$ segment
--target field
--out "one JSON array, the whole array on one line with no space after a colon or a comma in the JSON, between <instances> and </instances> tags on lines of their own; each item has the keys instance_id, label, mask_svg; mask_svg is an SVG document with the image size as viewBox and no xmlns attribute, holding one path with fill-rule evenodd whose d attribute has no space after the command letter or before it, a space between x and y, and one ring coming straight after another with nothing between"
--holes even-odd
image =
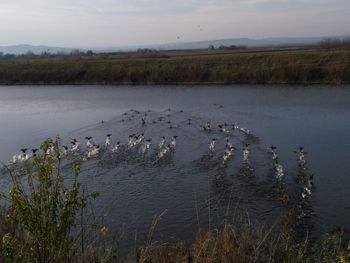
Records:
<instances>
[{"instance_id":1,"label":"field","mask_svg":"<svg viewBox=\"0 0 350 263\"><path fill-rule=\"evenodd\" d=\"M49 57L0 59L0 85L35 84L50 84L54 85L77 84L136 84L140 85L163 84L167 85L178 84L345 84L350 83L350 49L328 49L317 46L312 47L280 47L233 50L203 50L167 51L148 54L136 53L120 53L102 54L87 56Z\"/></svg>"}]
</instances>

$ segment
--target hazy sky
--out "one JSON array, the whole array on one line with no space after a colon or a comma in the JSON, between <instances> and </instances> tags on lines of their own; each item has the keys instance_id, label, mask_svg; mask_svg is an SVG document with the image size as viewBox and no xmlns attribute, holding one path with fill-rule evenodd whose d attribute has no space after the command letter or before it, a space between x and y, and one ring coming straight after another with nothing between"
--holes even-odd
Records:
<instances>
[{"instance_id":1,"label":"hazy sky","mask_svg":"<svg viewBox=\"0 0 350 263\"><path fill-rule=\"evenodd\" d=\"M350 0L0 0L0 45L25 44L40 44L62 46L96 47L101 46L118 46L212 39L248 37L253 38L276 37L318 36L337 35L350 35Z\"/></svg>"}]
</instances>

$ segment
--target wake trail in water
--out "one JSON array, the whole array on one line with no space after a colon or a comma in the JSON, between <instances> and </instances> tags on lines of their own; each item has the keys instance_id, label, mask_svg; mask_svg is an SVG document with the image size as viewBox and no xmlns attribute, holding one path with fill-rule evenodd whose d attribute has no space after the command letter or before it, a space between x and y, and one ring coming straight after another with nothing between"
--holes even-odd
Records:
<instances>
[{"instance_id":1,"label":"wake trail in water","mask_svg":"<svg viewBox=\"0 0 350 263\"><path fill-rule=\"evenodd\" d=\"M181 110L166 109L161 112L130 110L115 118L75 130L62 139L63 143L69 146L63 162L63 171L69 173L73 161L81 162L81 173L80 180L91 188L107 191L103 207L111 213L118 197L123 192L135 202L153 194L146 189L153 189L157 184L165 188L172 188L176 190L175 195L184 195L173 197L185 200L190 195L186 190L192 186L201 189L206 189L200 192L202 200L199 204L203 210L210 206L211 211L227 211L226 207L238 202L242 203L261 217L273 217L285 209L293 209L296 222L307 231L313 223L314 213L312 208L313 178L307 166L304 153L299 151L297 158L299 167L295 184L287 183L285 179L287 175L283 169L283 162L279 160L275 149L270 149L269 161L266 157L266 147L262 146L259 137L252 131L230 120L208 120L198 116L194 112L188 113ZM19 169L22 158L30 163L30 156L18 155L16 161L8 164L13 170ZM209 197L206 185L209 181L211 187ZM79 150L72 149L79 142ZM221 105L214 105L219 111ZM160 192L165 191L159 187Z\"/></svg>"}]
</instances>

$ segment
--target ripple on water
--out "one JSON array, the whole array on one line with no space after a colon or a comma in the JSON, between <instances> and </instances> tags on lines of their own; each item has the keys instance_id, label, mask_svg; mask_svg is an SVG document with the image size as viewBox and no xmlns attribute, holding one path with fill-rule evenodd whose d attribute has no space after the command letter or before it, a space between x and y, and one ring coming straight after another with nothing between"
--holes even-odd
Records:
<instances>
[{"instance_id":1,"label":"ripple on water","mask_svg":"<svg viewBox=\"0 0 350 263\"><path fill-rule=\"evenodd\" d=\"M301 186L299 182L286 180L279 181L274 178L273 168L265 149L261 144L260 139L254 132L245 133L232 128L231 123L211 121L212 130L208 132L201 128L208 120L186 112L168 109L160 112L131 110L110 120L81 128L70 133L63 139L63 143L69 143L73 137L82 144L82 153L68 158L64 162L63 171L68 172L74 159L82 161L80 180L87 189L101 192L101 196L97 199L96 212L105 216L104 221L110 223L111 229L118 230L124 224L128 225L129 230L145 233L154 215L159 214L166 209L170 211L165 220L164 234L185 238L189 238L188 227L208 221L208 216L212 224L220 223L224 217L234 216L238 204L257 217L265 220L273 220L287 209L294 208L299 231L304 232L312 230L311 225L315 224L315 213L312 208L312 197L301 198ZM140 146L128 148L127 141L130 134L144 134L145 139L152 138L150 151L145 154L140 154ZM100 144L102 149L98 157L85 160L84 156L85 144L83 139L87 136L91 136L93 142ZM172 150L159 160L158 144L164 135L168 144L174 135L178 136L176 150ZM106 134L112 134L110 144L114 145L120 140L121 146L117 153L103 147ZM225 157L226 138L235 147L228 159L224 161ZM208 152L208 145L213 138L217 139L214 152ZM230 132L221 132L217 126L222 125ZM243 155L243 150L249 150L248 154ZM130 239L125 244L133 244ZM71 177L67 176L68 183Z\"/></svg>"}]
</instances>

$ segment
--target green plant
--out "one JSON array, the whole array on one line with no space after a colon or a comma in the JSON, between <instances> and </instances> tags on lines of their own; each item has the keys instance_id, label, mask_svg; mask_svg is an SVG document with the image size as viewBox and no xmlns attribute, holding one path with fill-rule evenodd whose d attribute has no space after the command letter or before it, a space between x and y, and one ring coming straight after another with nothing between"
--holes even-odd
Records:
<instances>
[{"instance_id":1,"label":"green plant","mask_svg":"<svg viewBox=\"0 0 350 263\"><path fill-rule=\"evenodd\" d=\"M80 171L80 167L78 163L73 163L73 179L71 184L67 184L61 172L61 165L60 138L53 141L48 139L41 146L41 153L34 157L28 162L23 163L18 171L9 171L12 181L12 185L10 193L4 197L7 200L9 208L5 213L5 218L11 226L11 230L2 237L2 255L7 262L58 262L67 261L74 251L71 251L71 247L74 241L70 234L75 224L77 212L85 206L87 200L80 192L80 185L77 179ZM49 154L46 153L50 146L53 151Z\"/></svg>"},{"instance_id":2,"label":"green plant","mask_svg":"<svg viewBox=\"0 0 350 263\"><path fill-rule=\"evenodd\" d=\"M317 249L316 254L319 257L315 260L318 262L325 263L350 263L350 246L349 233L347 233L340 228L340 231L336 231L332 233L328 233L323 239L321 243L319 248Z\"/></svg>"}]
</instances>

